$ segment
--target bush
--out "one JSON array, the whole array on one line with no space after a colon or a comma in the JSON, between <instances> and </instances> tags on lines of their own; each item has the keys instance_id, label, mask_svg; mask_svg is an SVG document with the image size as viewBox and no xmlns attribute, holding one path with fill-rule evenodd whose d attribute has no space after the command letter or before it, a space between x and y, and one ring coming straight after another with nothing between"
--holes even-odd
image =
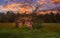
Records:
<instances>
[{"instance_id":1,"label":"bush","mask_svg":"<svg viewBox=\"0 0 60 38\"><path fill-rule=\"evenodd\" d=\"M33 29L38 29L42 28L42 27L41 23L34 23L33 25Z\"/></svg>"},{"instance_id":2,"label":"bush","mask_svg":"<svg viewBox=\"0 0 60 38\"><path fill-rule=\"evenodd\" d=\"M28 30L28 27L25 25L24 25L19 29L23 29Z\"/></svg>"}]
</instances>

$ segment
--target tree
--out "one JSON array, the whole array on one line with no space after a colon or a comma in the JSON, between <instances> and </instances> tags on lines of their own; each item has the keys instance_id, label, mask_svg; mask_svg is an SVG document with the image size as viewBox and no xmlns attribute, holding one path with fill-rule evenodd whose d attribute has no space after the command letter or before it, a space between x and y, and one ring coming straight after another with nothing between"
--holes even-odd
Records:
<instances>
[{"instance_id":1,"label":"tree","mask_svg":"<svg viewBox=\"0 0 60 38\"><path fill-rule=\"evenodd\" d=\"M4 13L0 13L0 22L4 22L5 17Z\"/></svg>"},{"instance_id":2,"label":"tree","mask_svg":"<svg viewBox=\"0 0 60 38\"><path fill-rule=\"evenodd\" d=\"M15 21L16 16L12 11L8 11L5 15L5 22L14 22L14 19Z\"/></svg>"},{"instance_id":3,"label":"tree","mask_svg":"<svg viewBox=\"0 0 60 38\"><path fill-rule=\"evenodd\" d=\"M16 26L19 26L17 27L22 26L23 21L22 24L20 20L26 20L24 21L25 23L28 27L29 28L31 29L32 27L33 21L30 21L36 19L37 15L37 13L36 13L40 6L41 5L37 5L36 7L35 5L35 9L31 12L33 13L29 15L25 13L23 14L21 14L17 13L16 24ZM33 9L33 8L32 7L32 9ZM18 20L19 20L19 21L18 22Z\"/></svg>"}]
</instances>

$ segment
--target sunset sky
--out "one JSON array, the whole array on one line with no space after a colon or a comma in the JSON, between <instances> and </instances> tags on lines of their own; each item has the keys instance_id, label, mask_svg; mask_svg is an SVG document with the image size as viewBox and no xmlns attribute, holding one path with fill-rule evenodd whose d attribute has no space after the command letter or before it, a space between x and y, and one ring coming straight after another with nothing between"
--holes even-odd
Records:
<instances>
[{"instance_id":1,"label":"sunset sky","mask_svg":"<svg viewBox=\"0 0 60 38\"><path fill-rule=\"evenodd\" d=\"M17 11L20 10L24 12L28 10L25 7L21 7L23 4L28 3L27 5L28 5L28 7L27 7L31 11L32 10L32 7L29 7L29 5L32 5L32 6L37 6L39 3L41 6L39 10L47 10L47 9L53 9L53 8L60 7L60 0L0 0L0 12L3 11L3 10L6 11L6 10L12 10L15 11L16 9ZM30 9L31 8L31 9ZM33 9L34 9L34 8Z\"/></svg>"},{"instance_id":2,"label":"sunset sky","mask_svg":"<svg viewBox=\"0 0 60 38\"><path fill-rule=\"evenodd\" d=\"M0 5L6 5L6 3L10 4L16 2L14 3L20 2L24 2L26 1L24 0L0 0ZM50 3L54 2L55 3L60 2L60 0L29 0L25 2L35 3L38 1L42 2L46 2Z\"/></svg>"}]
</instances>

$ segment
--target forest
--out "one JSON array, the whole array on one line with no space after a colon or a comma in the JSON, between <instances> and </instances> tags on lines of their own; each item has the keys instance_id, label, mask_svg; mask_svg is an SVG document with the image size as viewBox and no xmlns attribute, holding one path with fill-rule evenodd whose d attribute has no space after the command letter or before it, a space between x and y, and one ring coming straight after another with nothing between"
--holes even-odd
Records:
<instances>
[{"instance_id":1,"label":"forest","mask_svg":"<svg viewBox=\"0 0 60 38\"><path fill-rule=\"evenodd\" d=\"M18 17L32 17L32 21L34 22L47 23L60 23L60 16L59 12L56 14L52 13L52 12L49 14L43 14L37 15L36 13L28 14L24 14L26 13L22 14L16 13L18 14L16 14L11 11L7 11L6 15L5 13L0 13L0 21L1 23L6 22L15 22L15 19Z\"/></svg>"}]
</instances>

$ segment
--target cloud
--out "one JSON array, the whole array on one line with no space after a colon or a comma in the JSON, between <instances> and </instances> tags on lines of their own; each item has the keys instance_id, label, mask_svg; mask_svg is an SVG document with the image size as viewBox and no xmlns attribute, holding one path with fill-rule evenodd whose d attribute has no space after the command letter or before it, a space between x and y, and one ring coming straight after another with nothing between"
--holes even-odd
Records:
<instances>
[{"instance_id":1,"label":"cloud","mask_svg":"<svg viewBox=\"0 0 60 38\"><path fill-rule=\"evenodd\" d=\"M35 8L35 6L33 4L32 6L28 5L27 6L19 2L15 3L8 4L4 6L0 6L0 12L4 12L3 11L5 12L10 11L22 13L28 12L26 13L32 13L32 12ZM39 0L38 3L42 5L43 6L41 6L39 11L42 10L52 9L53 8L60 5L60 4L56 5L53 5L51 4L55 4L53 3L57 0L51 0L47 2L47 0ZM34 4L36 4L35 2Z\"/></svg>"},{"instance_id":2,"label":"cloud","mask_svg":"<svg viewBox=\"0 0 60 38\"><path fill-rule=\"evenodd\" d=\"M60 0L51 0L53 4L54 3L57 4L55 3L60 3Z\"/></svg>"},{"instance_id":3,"label":"cloud","mask_svg":"<svg viewBox=\"0 0 60 38\"><path fill-rule=\"evenodd\" d=\"M38 2L40 5L47 4L46 0L39 0Z\"/></svg>"},{"instance_id":4,"label":"cloud","mask_svg":"<svg viewBox=\"0 0 60 38\"><path fill-rule=\"evenodd\" d=\"M32 7L30 6L24 6L23 4L19 3L14 3L10 4L4 6L0 6L0 11L3 11L4 9L5 12L10 11L22 13L28 12L31 13L32 11Z\"/></svg>"}]
</instances>

